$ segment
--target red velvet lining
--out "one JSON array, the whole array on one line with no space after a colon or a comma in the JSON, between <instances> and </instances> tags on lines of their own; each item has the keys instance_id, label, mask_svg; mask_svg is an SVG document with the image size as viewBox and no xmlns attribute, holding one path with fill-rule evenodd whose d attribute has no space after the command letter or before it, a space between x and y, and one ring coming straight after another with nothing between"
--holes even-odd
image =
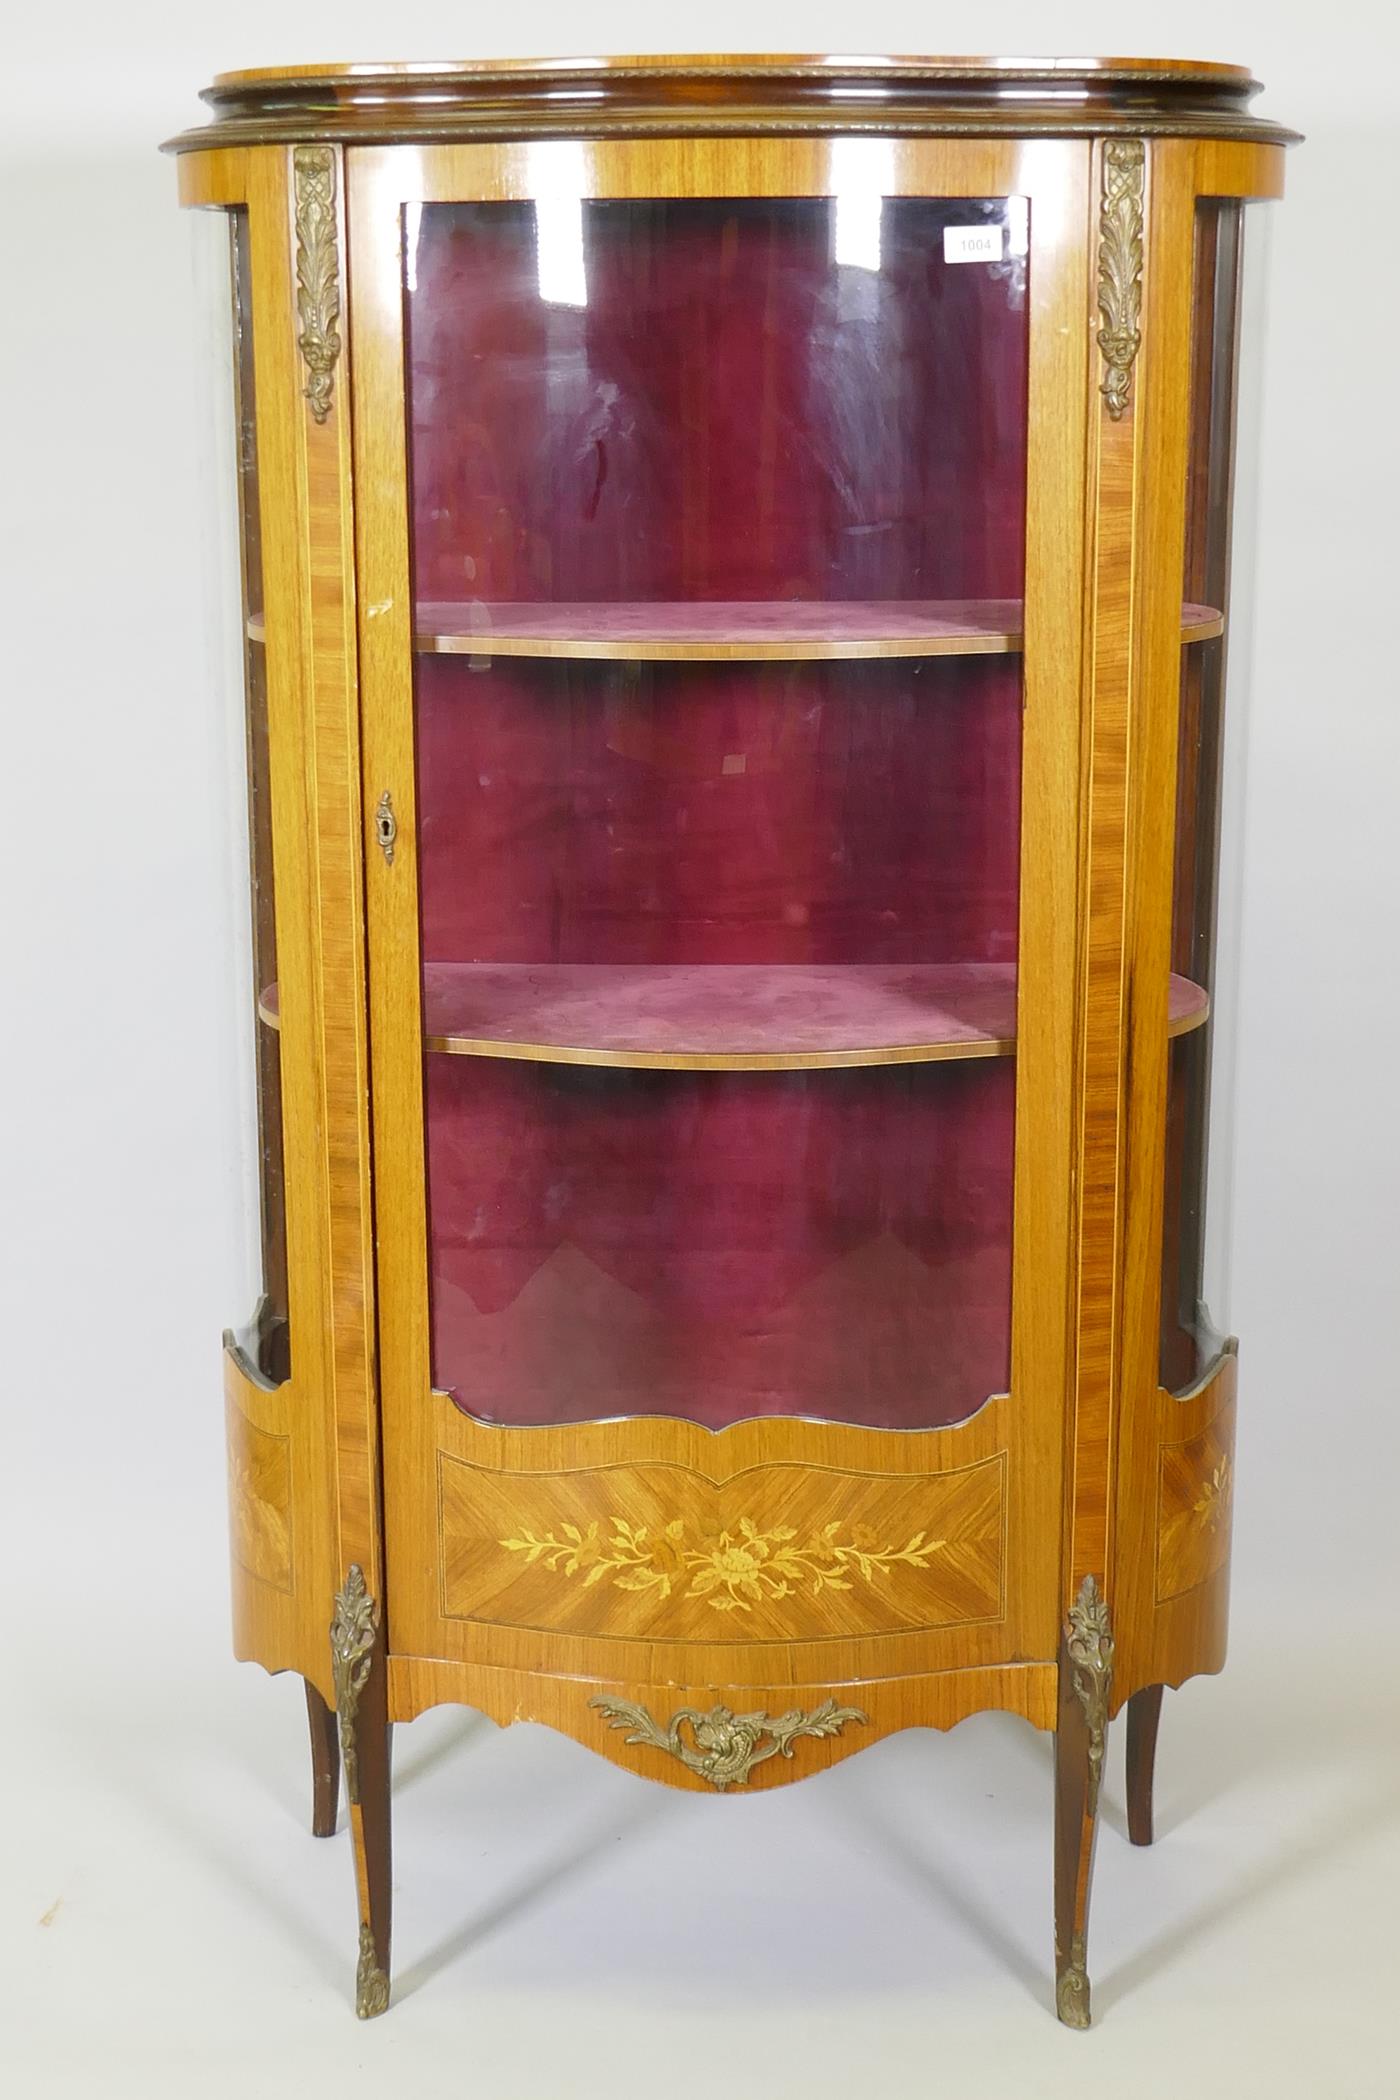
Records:
<instances>
[{"instance_id":1,"label":"red velvet lining","mask_svg":"<svg viewBox=\"0 0 1400 2100\"><path fill-rule=\"evenodd\" d=\"M942 227L1001 218L1001 205L885 200L878 270L834 265L832 208L819 200L583 206L585 303L543 299L532 206L426 207L409 261L416 598L442 602L847 601L1006 599L1021 593L1025 407L1024 264L946 266ZM521 1424L670 1411L713 1425L778 1410L905 1428L959 1419L1008 1382L1014 1066L1010 1060L788 1073L648 1072L429 1055L426 1078L434 1378L477 1415ZM989 656L839 663L647 665L424 656L418 660L419 823L426 965L1015 965L1022 678L1017 660Z\"/></svg>"},{"instance_id":2,"label":"red velvet lining","mask_svg":"<svg viewBox=\"0 0 1400 2100\"><path fill-rule=\"evenodd\" d=\"M448 656L418 662L419 809L424 953L431 962L1015 962L1016 951L1021 677L1017 660L997 657L859 663L618 665L501 658L484 670Z\"/></svg>"},{"instance_id":3,"label":"red velvet lining","mask_svg":"<svg viewBox=\"0 0 1400 2100\"><path fill-rule=\"evenodd\" d=\"M958 1420L1008 1382L1013 1071L1010 1061L771 1074L637 1072L431 1055L427 1060L435 1379L475 1415L521 1424L638 1413L679 1413L715 1427L747 1416L784 1411L896 1428Z\"/></svg>"},{"instance_id":4,"label":"red velvet lining","mask_svg":"<svg viewBox=\"0 0 1400 2100\"><path fill-rule=\"evenodd\" d=\"M954 266L943 262L943 227L1002 220L1002 204L886 198L880 218L879 270L833 265L837 215L825 200L726 200L582 204L584 305L544 299L535 207L527 203L425 207L410 262L409 343L411 357L415 594L420 601L515 600L1008 598L1021 595L1026 403L1024 261Z\"/></svg>"}]
</instances>

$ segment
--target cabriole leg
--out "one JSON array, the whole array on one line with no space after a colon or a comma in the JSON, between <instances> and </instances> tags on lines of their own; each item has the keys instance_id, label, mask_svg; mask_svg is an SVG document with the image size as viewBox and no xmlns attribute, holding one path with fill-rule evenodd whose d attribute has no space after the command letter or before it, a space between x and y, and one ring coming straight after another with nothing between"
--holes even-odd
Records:
<instances>
[{"instance_id":1,"label":"cabriole leg","mask_svg":"<svg viewBox=\"0 0 1400 2100\"><path fill-rule=\"evenodd\" d=\"M1090 2025L1090 1989L1087 1970L1086 1939L1098 1802L1103 1768L1112 1669L1113 1645L1107 1608L1093 1576L1086 1577L1068 1614L1060 1655L1058 1724L1056 1734L1055 1899L1056 2007L1061 2022L1079 2029Z\"/></svg>"},{"instance_id":2,"label":"cabriole leg","mask_svg":"<svg viewBox=\"0 0 1400 2100\"><path fill-rule=\"evenodd\" d=\"M382 1621L377 1603L368 1593L361 1568L353 1565L336 1600L331 1635L340 1740L354 1852L359 1921L359 1945L356 1985L356 2014L362 2019L387 2011L389 2000L391 1900L390 1750Z\"/></svg>"},{"instance_id":3,"label":"cabriole leg","mask_svg":"<svg viewBox=\"0 0 1400 2100\"><path fill-rule=\"evenodd\" d=\"M312 1834L317 1837L333 1836L336 1829L339 1788L340 1760L337 1717L311 1682L305 1679L305 1685L313 1775L313 1801Z\"/></svg>"},{"instance_id":4,"label":"cabriole leg","mask_svg":"<svg viewBox=\"0 0 1400 2100\"><path fill-rule=\"evenodd\" d=\"M1128 1829L1131 1842L1137 1845L1150 1845L1153 1841L1153 1794L1156 1749L1164 1686L1158 1684L1145 1687L1131 1696L1126 1705L1126 1761Z\"/></svg>"}]
</instances>

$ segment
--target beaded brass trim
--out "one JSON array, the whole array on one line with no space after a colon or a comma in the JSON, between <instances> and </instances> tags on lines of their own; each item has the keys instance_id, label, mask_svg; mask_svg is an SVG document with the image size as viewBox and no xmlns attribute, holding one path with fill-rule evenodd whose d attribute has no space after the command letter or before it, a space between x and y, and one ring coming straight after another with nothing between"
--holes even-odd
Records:
<instances>
[{"instance_id":1,"label":"beaded brass trim","mask_svg":"<svg viewBox=\"0 0 1400 2100\"><path fill-rule=\"evenodd\" d=\"M304 393L316 422L323 425L330 411L334 371L343 343L336 326L341 310L335 198L335 150L328 146L298 146L293 151L296 245L297 310L301 326L297 344L309 374Z\"/></svg>"},{"instance_id":2,"label":"beaded brass trim","mask_svg":"<svg viewBox=\"0 0 1400 2100\"><path fill-rule=\"evenodd\" d=\"M1143 215L1145 148L1142 139L1107 140L1103 148L1097 304L1104 320L1096 338L1106 367L1101 387L1111 418L1120 420L1128 407L1134 362L1140 346L1141 291L1144 258Z\"/></svg>"},{"instance_id":3,"label":"beaded brass trim","mask_svg":"<svg viewBox=\"0 0 1400 2100\"><path fill-rule=\"evenodd\" d=\"M205 93L213 121L168 143L168 150L331 138L385 142L593 137L774 136L868 133L997 137L1206 136L1288 144L1298 135L1249 111L1259 85L1242 68L1120 65L1068 69L1063 65L926 61L776 58L762 64L731 56L718 62L482 64L423 68L332 68L221 75Z\"/></svg>"},{"instance_id":4,"label":"beaded brass trim","mask_svg":"<svg viewBox=\"0 0 1400 2100\"><path fill-rule=\"evenodd\" d=\"M1107 1604L1100 1593L1094 1575L1086 1575L1068 1615L1066 1646L1073 1688L1083 1712L1089 1733L1087 1815L1091 1820L1096 1812L1104 1761L1109 1700L1111 1690L1114 1646Z\"/></svg>"},{"instance_id":5,"label":"beaded brass trim","mask_svg":"<svg viewBox=\"0 0 1400 2100\"><path fill-rule=\"evenodd\" d=\"M360 1698L370 1673L379 1622L378 1605L368 1592L360 1566L351 1565L344 1588L337 1594L330 1630L334 1686L348 1802L356 1806L360 1800L357 1743L357 1721Z\"/></svg>"},{"instance_id":6,"label":"beaded brass trim","mask_svg":"<svg viewBox=\"0 0 1400 2100\"><path fill-rule=\"evenodd\" d=\"M627 1743L658 1748L677 1758L686 1768L722 1791L733 1785L745 1784L755 1766L778 1754L791 1759L793 1742L802 1737L828 1737L838 1734L847 1722L866 1723L869 1717L859 1709L838 1706L830 1697L809 1715L795 1709L771 1720L764 1712L736 1715L722 1704L705 1713L689 1708L680 1709L663 1729L643 1706L599 1695L589 1700L613 1729L628 1729ZM693 1743L682 1734L683 1724L688 1724L694 1738Z\"/></svg>"}]
</instances>

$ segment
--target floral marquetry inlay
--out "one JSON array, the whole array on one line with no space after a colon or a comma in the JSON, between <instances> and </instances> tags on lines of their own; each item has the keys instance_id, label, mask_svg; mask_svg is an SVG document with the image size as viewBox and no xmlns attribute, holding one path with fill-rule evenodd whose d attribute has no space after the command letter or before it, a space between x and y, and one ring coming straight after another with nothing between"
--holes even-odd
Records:
<instances>
[{"instance_id":1,"label":"floral marquetry inlay","mask_svg":"<svg viewBox=\"0 0 1400 2100\"><path fill-rule=\"evenodd\" d=\"M614 1516L611 1537L602 1538L596 1520L582 1534L575 1525L564 1525L565 1538L524 1536L501 1539L500 1545L569 1578L581 1575L586 1587L604 1579L633 1592L658 1587L663 1597L675 1590L706 1599L717 1612L748 1611L754 1603L787 1597L806 1587L814 1597L826 1590L850 1590L854 1578L872 1583L900 1566L922 1568L948 1543L918 1531L899 1549L882 1544L868 1528L858 1526L846 1540L839 1520L802 1541L792 1526L778 1525L762 1531L749 1517L741 1518L736 1532L690 1541L684 1520L671 1520L657 1533Z\"/></svg>"},{"instance_id":2,"label":"floral marquetry inlay","mask_svg":"<svg viewBox=\"0 0 1400 2100\"><path fill-rule=\"evenodd\" d=\"M1205 1483L1193 1507L1205 1526L1214 1529L1228 1519L1232 1490L1232 1467L1230 1458L1226 1456L1221 1458Z\"/></svg>"},{"instance_id":3,"label":"floral marquetry inlay","mask_svg":"<svg viewBox=\"0 0 1400 2100\"><path fill-rule=\"evenodd\" d=\"M617 1466L553 1475L507 1474L440 1455L439 1493L444 1609L452 1616L588 1635L717 1641L786 1640L981 1622L1001 1617L1006 1460L999 1454L944 1473L886 1476L772 1465L755 1467L720 1486L678 1466Z\"/></svg>"},{"instance_id":4,"label":"floral marquetry inlay","mask_svg":"<svg viewBox=\"0 0 1400 2100\"><path fill-rule=\"evenodd\" d=\"M1230 1401L1202 1434L1181 1443L1163 1444L1160 1454L1156 1598L1160 1602L1194 1588L1214 1575L1228 1559L1233 1497L1234 1404Z\"/></svg>"}]
</instances>

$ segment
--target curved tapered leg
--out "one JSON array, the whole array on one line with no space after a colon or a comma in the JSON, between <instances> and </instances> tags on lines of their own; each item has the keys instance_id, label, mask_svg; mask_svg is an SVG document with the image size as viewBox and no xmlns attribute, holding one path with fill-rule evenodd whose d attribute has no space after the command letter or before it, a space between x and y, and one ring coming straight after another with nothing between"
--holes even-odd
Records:
<instances>
[{"instance_id":1,"label":"curved tapered leg","mask_svg":"<svg viewBox=\"0 0 1400 2100\"><path fill-rule=\"evenodd\" d=\"M340 1761L337 1717L311 1682L306 1679L305 1686L313 1772L313 1801L312 1834L318 1838L335 1835L338 1808Z\"/></svg>"},{"instance_id":2,"label":"curved tapered leg","mask_svg":"<svg viewBox=\"0 0 1400 2100\"><path fill-rule=\"evenodd\" d=\"M1129 1698L1126 1705L1126 1761L1128 1829L1131 1842L1137 1845L1150 1845L1153 1841L1153 1793L1156 1749L1164 1686L1157 1684L1143 1688Z\"/></svg>"},{"instance_id":3,"label":"curved tapered leg","mask_svg":"<svg viewBox=\"0 0 1400 2100\"><path fill-rule=\"evenodd\" d=\"M377 1602L368 1593L361 1568L352 1566L335 1604L331 1636L341 1751L354 1852L359 1922L359 1940L356 1983L356 2013L363 2019L386 2011L389 2003L391 1901L390 1731L387 1719L385 1651L382 1622Z\"/></svg>"},{"instance_id":4,"label":"curved tapered leg","mask_svg":"<svg viewBox=\"0 0 1400 2100\"><path fill-rule=\"evenodd\" d=\"M1055 1759L1055 1908L1056 2010L1062 2023L1086 2029L1091 2021L1086 1947L1089 1900L1112 1671L1113 1645L1107 1608L1092 1575L1086 1577L1070 1610L1061 1645Z\"/></svg>"}]
</instances>

